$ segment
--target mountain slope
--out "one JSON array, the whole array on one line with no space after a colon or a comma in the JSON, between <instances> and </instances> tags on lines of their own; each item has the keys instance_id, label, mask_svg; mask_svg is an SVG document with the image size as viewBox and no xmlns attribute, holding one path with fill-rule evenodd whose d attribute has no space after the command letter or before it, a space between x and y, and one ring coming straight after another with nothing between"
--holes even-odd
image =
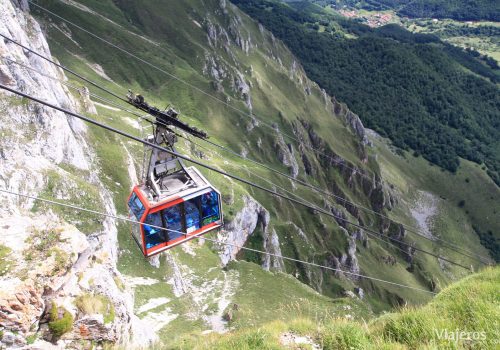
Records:
<instances>
[{"instance_id":1,"label":"mountain slope","mask_svg":"<svg viewBox=\"0 0 500 350\"><path fill-rule=\"evenodd\" d=\"M120 1L105 7L101 2L101 13L113 14L113 20L123 25L129 20L134 25L131 29L152 39L159 47L141 39L132 39L130 34L85 11L76 11L74 7L57 5L53 10L72 20L77 20L87 28L92 27L101 34L113 33L112 40L134 50L165 69L218 96L227 96L241 109L252 109L255 114L269 123L275 122L280 129L291 133L310 124L315 132L338 154L351 162L350 166L364 167L363 160L366 156L362 150L361 142L344 123L343 119L331 115L332 105L318 88L307 80L303 72L283 45L228 3L210 2L203 5L196 1L183 3L165 2L164 8L154 4ZM214 139L238 150L245 150L251 156L293 173L298 166L299 173L305 173L305 166L297 155L290 157L286 168L281 162L288 154L277 135L245 116L237 115L231 110L206 96L162 75L157 72L118 53L102 50L102 45L81 32L70 29L72 39L79 44L80 49L54 30L48 32L58 59L75 66L75 60L67 54L68 50L99 64L113 80L123 85L130 81L146 88L148 98L164 96L177 105L186 116L197 116L189 122L206 129ZM245 192L255 198L270 214L269 224L260 220L261 232L256 232L254 242L259 249L265 248L256 237L277 233L282 253L307 259L316 255L320 261L328 261L330 253L340 258L347 251L348 241L336 222L322 218L325 228L320 229L324 237L317 237L319 224L314 216L298 208L255 191L242 188L235 184L228 186L216 176L208 174L209 178L223 190L223 194L229 198L234 190L234 202L227 206L227 221L232 221L240 210L249 206L241 198ZM350 186L344 170L334 164L329 171L320 158L306 150L302 153L311 162L316 181L324 186L333 180L342 193L371 206L377 192L366 192L362 187L364 177L355 178L355 183ZM338 295L339 283L323 272L306 269L299 265L285 263L287 271L299 275L300 279L319 288L328 295ZM234 160L227 165L214 153L207 153L211 163L246 177L248 172L240 167L241 163ZM289 233L294 226L287 222L292 222L310 237L315 237L317 243L304 247ZM317 194L298 188L296 193L311 201L318 201ZM369 271L370 262L378 256L368 252L365 259L359 260ZM366 214L357 213L364 222L378 222ZM420 280L407 272L403 280ZM296 153L301 147L286 139ZM241 129L247 133L247 140L241 141ZM277 184L288 187L287 180ZM379 275L382 266L372 272ZM283 154L283 158L276 157L276 151ZM302 126L296 122L298 118L303 119ZM229 134L220 130L235 130ZM372 171L378 171L369 161ZM61 43L66 47L59 51ZM258 172L263 176L270 176L263 172ZM379 244L372 242L374 249ZM128 65L119 70L120 65Z\"/></svg>"},{"instance_id":2,"label":"mountain slope","mask_svg":"<svg viewBox=\"0 0 500 350\"><path fill-rule=\"evenodd\" d=\"M285 42L301 61L310 77L331 94L346 102L358 114L367 126L388 137L400 148L413 149L430 161L452 172L457 169L460 157L479 163L485 163L493 180L499 184L500 161L497 150L499 137L500 103L496 73L462 50L441 42L435 37L430 35L412 34L396 25L388 25L375 30L352 21L338 20L324 13L324 17L341 26L343 31L323 32L309 29L308 25L318 21L316 15L291 9L277 1L234 1L244 10L259 21ZM477 74L489 79L480 79Z\"/></svg>"},{"instance_id":3,"label":"mountain slope","mask_svg":"<svg viewBox=\"0 0 500 350\"><path fill-rule=\"evenodd\" d=\"M232 349L236 348L251 349L288 349L296 347L313 347L327 349L407 349L419 348L492 349L498 344L498 328L491 320L499 318L499 302L496 292L500 275L500 269L495 267L468 277L446 288L431 302L423 307L403 309L397 312L385 315L366 324L358 323L340 318L332 319L328 322L319 324L313 320L301 318L267 324L258 329L251 329L228 335L220 335L193 340L187 340L188 347L195 349ZM186 347L184 345L172 346L172 349Z\"/></svg>"},{"instance_id":4,"label":"mountain slope","mask_svg":"<svg viewBox=\"0 0 500 350\"><path fill-rule=\"evenodd\" d=\"M125 94L128 87L141 93L153 104L162 107L172 102L181 110L183 120L206 130L214 141L319 186L391 218L456 243L479 255L489 255L474 232L465 209L481 215L494 208L486 195L466 193L466 208L459 208L454 198L444 199L440 188L432 183L436 169L423 162L418 173L405 174L403 157L394 154L384 140L371 135L347 106L331 98L306 76L303 69L283 43L231 4L224 1L47 1L43 6L129 50L200 89L247 113L240 113L176 79L109 47L57 18L32 8L48 39L52 55L65 65L119 94ZM126 294L130 318L125 324L133 329L118 335L141 344L167 345L185 334L239 329L280 318L289 319L297 314L325 319L334 314L368 319L375 313L403 303L419 304L429 300L431 295L380 282L349 277L348 273L360 273L427 290L438 290L469 272L430 256L384 243L351 226L263 193L200 168L210 181L222 191L226 224L224 229L207 237L321 264L344 271L338 272L248 253L232 247L201 240L187 244L149 260L144 259L131 238L129 224L116 222L109 227L94 219L82 225L81 217L53 209L53 214L88 231L88 240L94 242L97 237L108 237L110 246L104 245L90 263L97 265L117 248L116 275L88 276L79 281L92 291L107 285ZM396 223L297 185L268 171L214 148L202 148L181 139L178 149L185 154L268 187L279 186L340 216L376 230L383 237L392 235L418 247L468 266L481 267L479 263L406 231ZM90 126L85 138L93 155L93 171L86 175L63 160L59 166L69 179L99 179L120 215L127 216L126 198L141 169L143 153L140 145ZM147 126L102 100L77 91L70 95L83 106L74 109L113 126L139 136L147 134ZM86 297L77 301L65 298L65 306L76 317L72 330L60 340L75 345L83 341L78 326L82 319L90 319L80 309L97 312L96 319L109 320L110 314L83 307ZM48 176L35 189L45 197L88 205L94 204L60 190L60 177ZM477 188L494 193L483 170L472 166L465 170ZM42 121L50 116L29 103L22 113ZM47 317L39 316L40 328L21 333L30 336L46 337ZM6 109L16 114L19 101L11 96L1 94ZM448 183L448 173L438 177L450 194L456 193L456 186ZM81 88L82 83L68 74L59 78ZM128 318L120 317L103 327L108 331ZM300 141L291 140L278 133L276 129L292 134ZM15 81L23 82L29 72L23 69ZM20 57L37 69L24 51ZM101 189L89 184L92 193L102 193ZM484 200L485 210L473 204ZM310 150L312 146L321 150L322 156ZM53 298L50 293L45 296L48 306ZM103 340L89 336L88 343ZM104 94L91 86L90 93Z\"/></svg>"}]
</instances>

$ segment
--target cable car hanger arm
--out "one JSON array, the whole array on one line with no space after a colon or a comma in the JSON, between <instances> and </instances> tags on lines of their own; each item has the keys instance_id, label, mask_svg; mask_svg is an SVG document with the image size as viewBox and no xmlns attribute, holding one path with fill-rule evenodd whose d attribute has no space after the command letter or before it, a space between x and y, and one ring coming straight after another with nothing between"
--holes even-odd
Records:
<instances>
[{"instance_id":1,"label":"cable car hanger arm","mask_svg":"<svg viewBox=\"0 0 500 350\"><path fill-rule=\"evenodd\" d=\"M150 105L145 101L143 96L134 94L130 89L127 97L128 103L137 108L147 113L156 118L156 123L159 124L170 125L182 130L196 137L203 139L207 139L208 137L207 133L194 127L189 126L188 124L183 122L178 119L178 112L171 108L162 111L156 107Z\"/></svg>"}]
</instances>

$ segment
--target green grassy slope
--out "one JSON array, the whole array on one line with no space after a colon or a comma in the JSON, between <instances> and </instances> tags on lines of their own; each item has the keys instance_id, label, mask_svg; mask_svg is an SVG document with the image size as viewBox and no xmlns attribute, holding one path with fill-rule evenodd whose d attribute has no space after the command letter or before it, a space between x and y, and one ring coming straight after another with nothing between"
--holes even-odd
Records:
<instances>
[{"instance_id":1,"label":"green grassy slope","mask_svg":"<svg viewBox=\"0 0 500 350\"><path fill-rule=\"evenodd\" d=\"M493 349L498 346L499 334L498 324L500 301L497 291L500 278L500 268L486 270L466 278L446 288L431 303L419 308L405 308L397 312L384 315L368 323L353 322L337 316L321 322L304 318L298 318L292 321L278 321L254 328L227 335L216 335L190 339L168 347L174 349L288 349L293 348L310 349L313 343L323 349L462 349ZM285 334L293 334L299 337L306 337L310 345L298 344L286 344Z\"/></svg>"},{"instance_id":2,"label":"green grassy slope","mask_svg":"<svg viewBox=\"0 0 500 350\"><path fill-rule=\"evenodd\" d=\"M416 157L410 152L396 152L391 146L391 142L376 135L373 140L384 177L398 188L404 198L411 198L415 188L431 192L439 196L444 212L435 223L437 229L449 226L455 227L447 238L454 242L460 241L467 237L461 235L464 230L474 229L481 237L485 234L493 237L494 246L489 247L498 252L499 243L497 226L499 222L498 217L500 210L498 199L500 194L498 188L479 165L468 161L462 160L457 173L453 175L435 166L430 166L428 162L421 157ZM462 246L473 247L472 242L468 241ZM474 252L481 255L485 254L484 250L480 249ZM468 239L476 239L475 236ZM471 217L470 221L465 218ZM496 228L491 231L490 227Z\"/></svg>"},{"instance_id":3,"label":"green grassy slope","mask_svg":"<svg viewBox=\"0 0 500 350\"><path fill-rule=\"evenodd\" d=\"M458 167L460 157L486 165L493 180L500 185L500 160L496 148L499 137L498 126L500 103L497 84L500 71L491 68L468 52L442 42L433 35L413 34L394 24L374 29L356 22L337 18L326 13L320 16L313 11L292 9L278 1L261 0L233 1L285 42L302 63L310 77L333 95L347 103L361 118L365 125L391 138L398 147L417 151L433 163L454 172ZM317 29L318 23L329 28L325 33ZM334 29L336 23L342 30Z\"/></svg>"},{"instance_id":4,"label":"green grassy slope","mask_svg":"<svg viewBox=\"0 0 500 350\"><path fill-rule=\"evenodd\" d=\"M213 57L230 74L241 73L251 86L253 112L263 119L290 133L297 128L307 135L299 119L309 124L328 149L346 160L351 167L359 167L360 171L380 173L382 165L377 162L375 150L368 150L368 160L360 151L360 142L341 118L332 114L330 106L326 106L321 90L307 79L301 69L291 74L294 58L283 44L237 9L227 3L226 16L218 1L80 1L116 22L112 23L96 15L57 1L44 3L53 11L99 34L196 86L246 111L245 101L226 78L222 83L225 92L214 90L214 79L203 72L208 57ZM161 257L159 269L144 259L131 239L129 225L119 225L119 270L129 278L146 278L152 283L135 285L135 306L141 318L154 314L177 315L158 331L164 343L184 334L208 329L204 316L216 314L226 284L232 289L231 304L221 311L227 312L235 302L238 306L230 325L236 329L259 324L278 318L287 319L295 312L310 318L323 319L331 314L343 315L347 309L354 318L364 318L405 301L416 304L427 302L430 296L376 282L356 281L337 277L328 271L286 262L286 274L263 271L255 262L261 262L262 256L245 256L253 262L237 261L222 269L214 245L190 243L186 249L180 247ZM262 124L250 131L246 129L250 119L175 80L99 43L85 34L37 12L38 18L45 24L52 53L64 64L118 93L125 94L127 88L139 91L151 102L162 107L172 102L181 110L184 120L207 131L213 141L239 151L245 148L250 156L283 171L289 171L278 159L275 147L276 135ZM346 235L336 222L207 171L200 169L223 194L226 221L230 221L243 206L242 196L250 194L270 212L270 229L276 229L284 255L326 264L332 256L341 256L347 249ZM453 266L441 267L437 259L416 254L413 271L403 254L389 245L370 239L367 248L358 241L357 254L362 273L421 288L441 288L468 272ZM112 191L119 214L126 215L125 201L131 186L128 174L128 150L138 171L142 158L141 146L91 127L89 135L102 170L101 177ZM301 177L325 188L335 188L348 198L365 206L372 206L372 200L363 188L362 178L354 176L352 182L344 169L327 165L311 151L305 152L316 174L307 176L298 154L298 145L288 140L295 150ZM214 166L269 186L253 174L269 178L278 185L291 188L290 181L217 150L198 149L181 140L178 148L182 152L202 159ZM450 239L462 238L474 251L487 254L471 228L469 216L463 218L465 229L460 233L451 221L458 220L464 212L454 210L457 204L444 202L442 212L450 220L439 227L441 237ZM138 136L142 133L132 125L137 121L122 112L97 105L98 115L93 117ZM423 239L408 237L408 241L468 265L468 259L433 246ZM181 296L176 296L170 282L176 274L173 261L191 288ZM415 224L404 203L412 199L401 191L401 209L389 214L396 219ZM344 291L352 291L357 284L367 292L366 303L342 298ZM305 188L298 187L293 193L322 206L325 199ZM207 38L208 20L215 25L219 34L217 47L210 47ZM383 224L376 216L362 213L359 218L378 231ZM239 36L252 41L254 47L247 53L238 47L233 37ZM139 312L149 301L168 297L168 302L146 312ZM221 28L230 33L230 44L225 48ZM310 242L306 245L293 225L302 229ZM103 78L93 64L99 64L112 81ZM252 239L250 243L261 250L263 243ZM396 264L383 263L386 257L394 257ZM422 161L422 172L434 170ZM321 289L322 296L302 283ZM337 205L352 221L356 218ZM390 163L401 176L403 170ZM416 181L417 174L411 174L409 181ZM146 40L130 33L148 36ZM209 287L210 293L198 294ZM230 25L239 16L238 25Z\"/></svg>"}]
</instances>

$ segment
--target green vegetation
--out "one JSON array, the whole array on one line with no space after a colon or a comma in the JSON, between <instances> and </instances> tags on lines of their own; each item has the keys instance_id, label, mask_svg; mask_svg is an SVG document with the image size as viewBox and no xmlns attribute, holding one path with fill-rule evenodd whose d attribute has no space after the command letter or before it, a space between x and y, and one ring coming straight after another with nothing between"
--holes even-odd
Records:
<instances>
[{"instance_id":1,"label":"green vegetation","mask_svg":"<svg viewBox=\"0 0 500 350\"><path fill-rule=\"evenodd\" d=\"M492 230L484 231L476 227L472 227L479 237L482 245L490 250L493 258L496 262L500 262L500 239L498 235L494 235Z\"/></svg>"},{"instance_id":2,"label":"green vegetation","mask_svg":"<svg viewBox=\"0 0 500 350\"><path fill-rule=\"evenodd\" d=\"M276 320L286 321L298 316L311 319L318 323L330 318L343 316L349 314L358 319L368 319L372 314L365 304L358 300L347 298L340 298L332 299L316 293L313 289L301 283L295 278L289 275L278 272L270 272L264 271L257 265L243 261L231 263L228 267L230 271L235 270L239 272L240 280L240 287L233 300L238 306L237 310L232 313L231 325L240 330L250 326L257 325ZM262 303L264 295L266 302Z\"/></svg>"},{"instance_id":3,"label":"green vegetation","mask_svg":"<svg viewBox=\"0 0 500 350\"><path fill-rule=\"evenodd\" d=\"M29 262L37 262L44 261L49 258L54 258L54 266L52 272L56 274L66 270L70 261L68 253L57 247L57 244L63 242L61 238L61 228L46 230L39 230L34 228L32 233L25 242L29 244L29 248L25 249L23 253L25 260Z\"/></svg>"},{"instance_id":4,"label":"green vegetation","mask_svg":"<svg viewBox=\"0 0 500 350\"><path fill-rule=\"evenodd\" d=\"M27 239L27 243L29 243L31 247L41 254L46 258L50 255L49 249L61 241L61 233L60 229L40 230L35 228L32 233Z\"/></svg>"},{"instance_id":5,"label":"green vegetation","mask_svg":"<svg viewBox=\"0 0 500 350\"><path fill-rule=\"evenodd\" d=\"M441 206L439 218L434 222L434 230L443 236L440 237L452 242L462 242L464 247L470 248L477 245L478 239L475 234L464 236L464 232L476 233L480 236L484 246L490 250L492 256L498 263L500 248L500 238L497 218L499 211L498 199L500 195L500 189L491 180L480 166L468 161L462 161L460 166L455 175L452 176L436 167L430 167L422 157L415 157L408 152L399 155L391 150L390 144L386 139L372 138L384 178L401 192L401 196L413 200L414 196L413 192L416 188L433 193L440 198ZM485 255L484 250L473 250L476 254ZM463 219L469 217L470 224ZM459 207L463 200L463 208Z\"/></svg>"},{"instance_id":6,"label":"green vegetation","mask_svg":"<svg viewBox=\"0 0 500 350\"><path fill-rule=\"evenodd\" d=\"M338 350L363 349L367 348L369 343L368 338L365 333L365 329L359 324L354 323L341 320L336 320L336 321L329 323L322 329L320 331L321 343L324 350Z\"/></svg>"},{"instance_id":7,"label":"green vegetation","mask_svg":"<svg viewBox=\"0 0 500 350\"><path fill-rule=\"evenodd\" d=\"M498 1L494 0L477 0L473 1L461 0L415 0L402 7L398 12L401 15L416 18L451 18L456 20L467 21L487 20L496 21L500 21L500 5Z\"/></svg>"},{"instance_id":8,"label":"green vegetation","mask_svg":"<svg viewBox=\"0 0 500 350\"><path fill-rule=\"evenodd\" d=\"M12 264L12 263L9 258L10 253L11 255L11 250L10 248L0 244L0 276L2 276L8 273L11 268Z\"/></svg>"},{"instance_id":9,"label":"green vegetation","mask_svg":"<svg viewBox=\"0 0 500 350\"><path fill-rule=\"evenodd\" d=\"M478 274L472 275L446 288L428 304L419 308L406 308L391 314L386 314L368 323L351 321L345 318L334 317L320 322L301 317L291 321L276 321L266 324L261 327L248 329L224 335L192 336L168 347L170 349L285 349L289 348L283 344L282 335L288 333L309 337L313 343L318 344L321 348L330 350L345 349L415 349L419 348L474 349L493 349L498 339L499 331L496 322L491 322L500 318L500 300L498 296L498 281L500 277L500 268L487 268ZM457 330L464 333L461 337L456 334Z\"/></svg>"},{"instance_id":10,"label":"green vegetation","mask_svg":"<svg viewBox=\"0 0 500 350\"><path fill-rule=\"evenodd\" d=\"M49 254L50 256L54 257L55 260L54 273L58 273L59 272L64 271L68 268L69 258L68 254L64 251L56 247L50 249Z\"/></svg>"},{"instance_id":11,"label":"green vegetation","mask_svg":"<svg viewBox=\"0 0 500 350\"><path fill-rule=\"evenodd\" d=\"M500 60L500 24L497 22L480 22L476 23L466 22L461 22L447 19L443 20L419 19L413 20L406 20L402 22L408 30L419 33L436 35L441 39L456 46L463 48L469 53L494 70L499 75L498 69Z\"/></svg>"},{"instance_id":12,"label":"green vegetation","mask_svg":"<svg viewBox=\"0 0 500 350\"><path fill-rule=\"evenodd\" d=\"M396 25L388 25L375 30L352 21L342 20L331 17L329 21L337 21L342 27L344 32L322 33L309 29L308 24L319 21L316 15L300 12L278 2L263 0L233 1L250 15L262 23L287 45L301 61L309 76L323 87L332 95L347 103L352 110L358 114L366 126L391 139L398 148L413 149L430 161L454 173L459 165L459 157L486 164L489 175L500 185L500 154L497 150L500 131L498 126L500 99L497 86L493 83L498 81L498 74L475 58L473 54L442 42L435 36L411 33ZM355 39L346 38L345 33L356 35Z\"/></svg>"},{"instance_id":13,"label":"green vegetation","mask_svg":"<svg viewBox=\"0 0 500 350\"><path fill-rule=\"evenodd\" d=\"M363 9L369 11L381 11L394 9L402 6L411 2L413 0L366 0L362 1L356 0L311 0L311 2L315 3L322 6L331 6L335 8L341 8L345 6L349 8Z\"/></svg>"},{"instance_id":14,"label":"green vegetation","mask_svg":"<svg viewBox=\"0 0 500 350\"><path fill-rule=\"evenodd\" d=\"M115 318L115 311L114 306L110 299L103 295L84 294L77 297L75 301L75 304L79 310L81 312L88 315L99 314L103 315L104 323L107 324L113 322Z\"/></svg>"},{"instance_id":15,"label":"green vegetation","mask_svg":"<svg viewBox=\"0 0 500 350\"><path fill-rule=\"evenodd\" d=\"M123 292L126 288L124 284L120 278L116 276L113 279L115 283L119 290Z\"/></svg>"},{"instance_id":16,"label":"green vegetation","mask_svg":"<svg viewBox=\"0 0 500 350\"><path fill-rule=\"evenodd\" d=\"M72 203L76 203L85 208L93 210L98 210L102 207L102 203L99 193L99 189L88 180L89 175L82 171L76 170L67 165L61 167L66 167L69 171L63 170L59 171L53 170L47 170L45 174L46 182L46 187L39 197L57 201L61 201L57 197L56 193L63 193L68 196L65 200ZM102 228L103 218L91 213L79 211L72 209L59 206L51 205L38 201L33 206L32 211L38 213L49 209L65 218L67 222L74 224L80 231L86 234L94 233Z\"/></svg>"},{"instance_id":17,"label":"green vegetation","mask_svg":"<svg viewBox=\"0 0 500 350\"><path fill-rule=\"evenodd\" d=\"M51 332L56 339L60 338L62 335L68 332L72 329L74 320L73 317L69 311L62 307L58 307L55 302L52 302L50 313L50 320L48 324L49 328Z\"/></svg>"},{"instance_id":18,"label":"green vegetation","mask_svg":"<svg viewBox=\"0 0 500 350\"><path fill-rule=\"evenodd\" d=\"M214 78L203 72L209 56L221 62L229 75L237 68L251 87L253 112L264 120L309 142L316 142L331 156L344 158L348 166L378 175L386 169L379 166L376 152L363 147L341 116L333 116L320 89L307 80L300 66L293 75L290 68L295 60L286 47L231 5L226 4L230 17L224 15L219 0L153 1L110 1L85 0L85 4L123 26L118 26L60 1L49 4L51 10L127 49L243 110L248 110L228 79L223 81L224 92L214 90ZM129 224L121 222L118 226L118 270L133 280L136 312L161 297L165 302L149 310L138 313L138 317L176 317L158 332L162 343L167 346L181 338L206 331L210 327L202 317L232 314L229 326L240 332L246 327L257 327L277 319L277 327L302 333L331 318L352 316L355 320L370 319L372 315L402 303L421 304L429 301L430 295L368 280L353 281L318 268L310 268L297 263L285 262L285 273L263 271L258 264L242 261L233 262L226 268L221 268L217 245L207 242L201 245L194 241L160 256L159 267L154 267L144 258L131 238ZM53 17L47 27L52 53L65 65L122 95L128 87L144 94L151 103L161 107L173 102L182 112L182 119L207 131L213 141L237 151L246 150L249 156L283 171L289 171L276 156L275 133L260 126L248 131L249 119L200 93L114 50L109 49L87 35L70 27L72 41L54 27L62 25ZM276 230L283 255L329 265L333 257L340 257L347 249L347 235L334 220L313 213L208 171L200 169L210 182L222 191L226 223L242 209L244 195L251 195L270 212L270 229ZM470 191L476 191L476 202L469 192L456 199L453 194L466 185L459 166L456 176L443 172L419 157L409 173L399 166L405 159L398 155L390 163L395 187L422 186L420 179L425 177L425 190L451 198L438 209L444 220L435 219L440 237L460 242L475 252L488 255L470 226L471 217L477 215L477 221L490 214L484 192L495 193L494 184L479 167L468 173ZM366 247L357 241L357 255L362 273L421 288L439 290L468 272L452 266L441 268L437 259L416 253L412 267L396 248L371 240ZM97 164L102 170L98 176L110 190L119 215L127 215L125 200L132 184L128 178L128 150L138 170L142 160L142 146L89 126L89 143L95 151ZM370 183L359 176L353 176L309 150L303 151L313 170L306 172L299 144L286 140L294 150L299 167L299 177L370 208L381 203L381 195L372 200ZM278 185L291 190L291 182L216 149L207 150L192 146L181 139L177 150L216 167L269 186L256 176L268 178ZM99 115L92 117L140 137L144 135L123 112L97 105ZM228 48L207 45L208 20L216 26L227 30L231 38ZM404 191L393 211L382 211L396 219L415 226L413 218L406 210L406 201L414 200L413 193ZM409 234L406 239L416 245L469 265L469 260ZM298 187L292 191L298 196L319 205L335 205L308 188ZM345 29L349 24L330 23L324 30L332 36L355 38L354 30ZM172 279L180 272L189 286L181 296L174 294ZM359 220L378 230L385 224L373 215L359 212ZM273 331L247 335L257 345L274 339ZM355 286L363 287L366 296L364 301L344 297L344 292L353 290ZM250 39L254 46L247 54L237 46L235 35ZM262 232L256 232L247 245L262 248ZM90 67L96 62L118 86L100 76ZM331 344L350 343L347 336L332 336ZM219 311L221 298L229 291L229 307ZM241 254L238 258L261 262L262 256ZM128 30L156 41L157 45L129 34ZM497 232L490 220L478 227ZM466 199L465 208L457 208L459 199ZM336 204L352 221L357 218ZM302 317L308 320L288 324L295 317ZM230 26L230 22L241 17L241 24ZM359 332L349 328L353 338L357 339ZM216 239L215 231L206 237Z\"/></svg>"},{"instance_id":19,"label":"green vegetation","mask_svg":"<svg viewBox=\"0 0 500 350\"><path fill-rule=\"evenodd\" d=\"M362 1L354 0L311 0L311 2L324 6L329 5L339 8L343 6L371 11L395 10L401 16L407 16L413 18L449 18L462 21L474 21L483 20L500 21L500 6L496 0L477 0L473 1L463 0L366 0Z\"/></svg>"},{"instance_id":20,"label":"green vegetation","mask_svg":"<svg viewBox=\"0 0 500 350\"><path fill-rule=\"evenodd\" d=\"M38 336L35 332L35 334L30 335L26 337L26 343L29 345L33 344L38 338Z\"/></svg>"}]
</instances>

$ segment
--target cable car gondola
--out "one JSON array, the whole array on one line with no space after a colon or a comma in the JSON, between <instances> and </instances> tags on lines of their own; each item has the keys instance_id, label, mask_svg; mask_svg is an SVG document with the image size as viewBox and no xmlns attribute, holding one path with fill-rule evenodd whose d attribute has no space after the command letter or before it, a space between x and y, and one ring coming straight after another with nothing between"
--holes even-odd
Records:
<instances>
[{"instance_id":1,"label":"cable car gondola","mask_svg":"<svg viewBox=\"0 0 500 350\"><path fill-rule=\"evenodd\" d=\"M141 225L132 223L132 235L146 258L171 248L222 226L223 220L221 201L221 195L195 167L185 167L182 160L161 149L145 146L145 156L149 153L149 161L145 171L142 176L142 183L134 187L128 199L129 214L132 219L141 222ZM177 136L168 126L174 126L198 137L207 138L206 134L178 120L178 113L172 108L162 111L147 104L142 96L129 93L128 98L129 102L136 107L154 116L156 120L153 124L154 134L148 137L147 141L173 151ZM162 230L157 227L167 228Z\"/></svg>"}]
</instances>

